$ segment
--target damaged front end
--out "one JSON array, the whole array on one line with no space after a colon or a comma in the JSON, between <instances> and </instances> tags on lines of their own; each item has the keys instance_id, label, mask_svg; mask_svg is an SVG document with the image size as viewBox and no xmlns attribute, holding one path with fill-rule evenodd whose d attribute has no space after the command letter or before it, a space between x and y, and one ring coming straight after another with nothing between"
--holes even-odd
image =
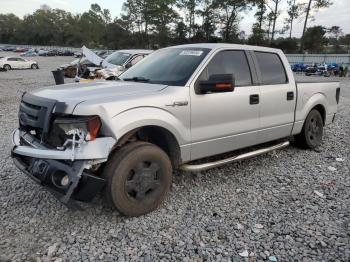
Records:
<instances>
[{"instance_id":1,"label":"damaged front end","mask_svg":"<svg viewBox=\"0 0 350 262\"><path fill-rule=\"evenodd\" d=\"M24 94L20 105L19 118L20 127L13 132L12 137L13 148L12 155L15 165L23 172L35 181L42 185L55 195L62 203L69 204L72 198L81 201L91 201L96 194L101 190L105 183L105 179L97 175L96 172L101 164L106 161L111 150L116 141L110 137L99 137L99 131L101 126L101 122L98 116L75 116L63 114L65 104L58 101L39 97L28 94Z\"/></svg>"}]
</instances>

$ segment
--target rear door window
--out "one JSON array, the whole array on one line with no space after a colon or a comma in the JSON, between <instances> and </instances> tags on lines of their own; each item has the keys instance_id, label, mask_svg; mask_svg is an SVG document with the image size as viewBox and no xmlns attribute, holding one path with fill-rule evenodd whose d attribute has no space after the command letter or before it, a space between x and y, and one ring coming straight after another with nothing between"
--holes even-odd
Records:
<instances>
[{"instance_id":1,"label":"rear door window","mask_svg":"<svg viewBox=\"0 0 350 262\"><path fill-rule=\"evenodd\" d=\"M233 74L235 78L235 86L247 86L252 85L252 79L250 70L246 56L244 51L238 50L228 50L226 51L222 51L216 54L212 60L209 63L206 69L205 69L200 77L200 80L208 80L211 75L222 74Z\"/></svg>"},{"instance_id":2,"label":"rear door window","mask_svg":"<svg viewBox=\"0 0 350 262\"><path fill-rule=\"evenodd\" d=\"M278 54L274 53L262 52L255 51L254 54L255 53L257 59L261 74L261 78L262 84L266 85L283 84L288 83L288 80L284 66Z\"/></svg>"}]
</instances>

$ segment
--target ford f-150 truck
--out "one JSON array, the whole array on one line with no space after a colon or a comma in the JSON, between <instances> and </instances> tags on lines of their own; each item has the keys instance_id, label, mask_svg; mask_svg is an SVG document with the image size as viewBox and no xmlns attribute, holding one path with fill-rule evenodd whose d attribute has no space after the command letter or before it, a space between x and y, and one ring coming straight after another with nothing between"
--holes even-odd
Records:
<instances>
[{"instance_id":1,"label":"ford f-150 truck","mask_svg":"<svg viewBox=\"0 0 350 262\"><path fill-rule=\"evenodd\" d=\"M12 155L15 165L27 175L54 193L62 203L71 204L74 200L89 201L100 191L108 201L124 215L137 216L154 210L163 201L171 186L173 168L195 172L240 160L287 146L291 139L304 148L314 149L321 144L324 126L334 121L340 94L339 84L335 82L311 83L296 83L286 57L282 51L270 48L229 44L192 44L166 48L158 50L121 75L118 81L99 82L80 84L70 84L39 89L33 92L23 94L18 115L20 127L12 133ZM246 153L234 153L243 148ZM226 158L214 157L208 158L216 154Z\"/></svg>"}]
</instances>

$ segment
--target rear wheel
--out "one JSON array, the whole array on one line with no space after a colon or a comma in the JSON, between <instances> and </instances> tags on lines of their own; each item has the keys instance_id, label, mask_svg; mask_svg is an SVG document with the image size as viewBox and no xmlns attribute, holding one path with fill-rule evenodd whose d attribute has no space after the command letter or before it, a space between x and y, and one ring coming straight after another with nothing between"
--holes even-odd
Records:
<instances>
[{"instance_id":1,"label":"rear wheel","mask_svg":"<svg viewBox=\"0 0 350 262\"><path fill-rule=\"evenodd\" d=\"M323 136L323 120L321 115L319 111L315 109L313 109L308 115L304 123L303 129L302 129L301 133L296 136L295 137L296 143L301 147L305 148L314 149L319 146L321 145Z\"/></svg>"},{"instance_id":2,"label":"rear wheel","mask_svg":"<svg viewBox=\"0 0 350 262\"><path fill-rule=\"evenodd\" d=\"M170 188L172 179L172 167L169 159L165 152L153 144L141 142L137 142L125 146L114 154L107 164L104 170L104 175L107 179L107 184L105 193L108 201L118 210L123 214L129 216L139 216L150 212L156 209L163 201Z\"/></svg>"},{"instance_id":3,"label":"rear wheel","mask_svg":"<svg viewBox=\"0 0 350 262\"><path fill-rule=\"evenodd\" d=\"M36 64L32 64L31 67L31 69L38 69L38 65Z\"/></svg>"},{"instance_id":4,"label":"rear wheel","mask_svg":"<svg viewBox=\"0 0 350 262\"><path fill-rule=\"evenodd\" d=\"M9 70L11 70L11 66L9 64L5 64L3 67L4 69L8 71Z\"/></svg>"}]
</instances>

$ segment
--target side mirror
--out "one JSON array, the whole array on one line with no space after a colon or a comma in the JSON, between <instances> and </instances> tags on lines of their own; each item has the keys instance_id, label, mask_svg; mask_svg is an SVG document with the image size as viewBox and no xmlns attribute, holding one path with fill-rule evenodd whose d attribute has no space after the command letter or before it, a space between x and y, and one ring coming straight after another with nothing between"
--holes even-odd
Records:
<instances>
[{"instance_id":1,"label":"side mirror","mask_svg":"<svg viewBox=\"0 0 350 262\"><path fill-rule=\"evenodd\" d=\"M235 82L233 74L218 74L214 75L211 75L208 80L201 80L196 87L196 94L216 93L223 92L231 92L234 90Z\"/></svg>"}]
</instances>

